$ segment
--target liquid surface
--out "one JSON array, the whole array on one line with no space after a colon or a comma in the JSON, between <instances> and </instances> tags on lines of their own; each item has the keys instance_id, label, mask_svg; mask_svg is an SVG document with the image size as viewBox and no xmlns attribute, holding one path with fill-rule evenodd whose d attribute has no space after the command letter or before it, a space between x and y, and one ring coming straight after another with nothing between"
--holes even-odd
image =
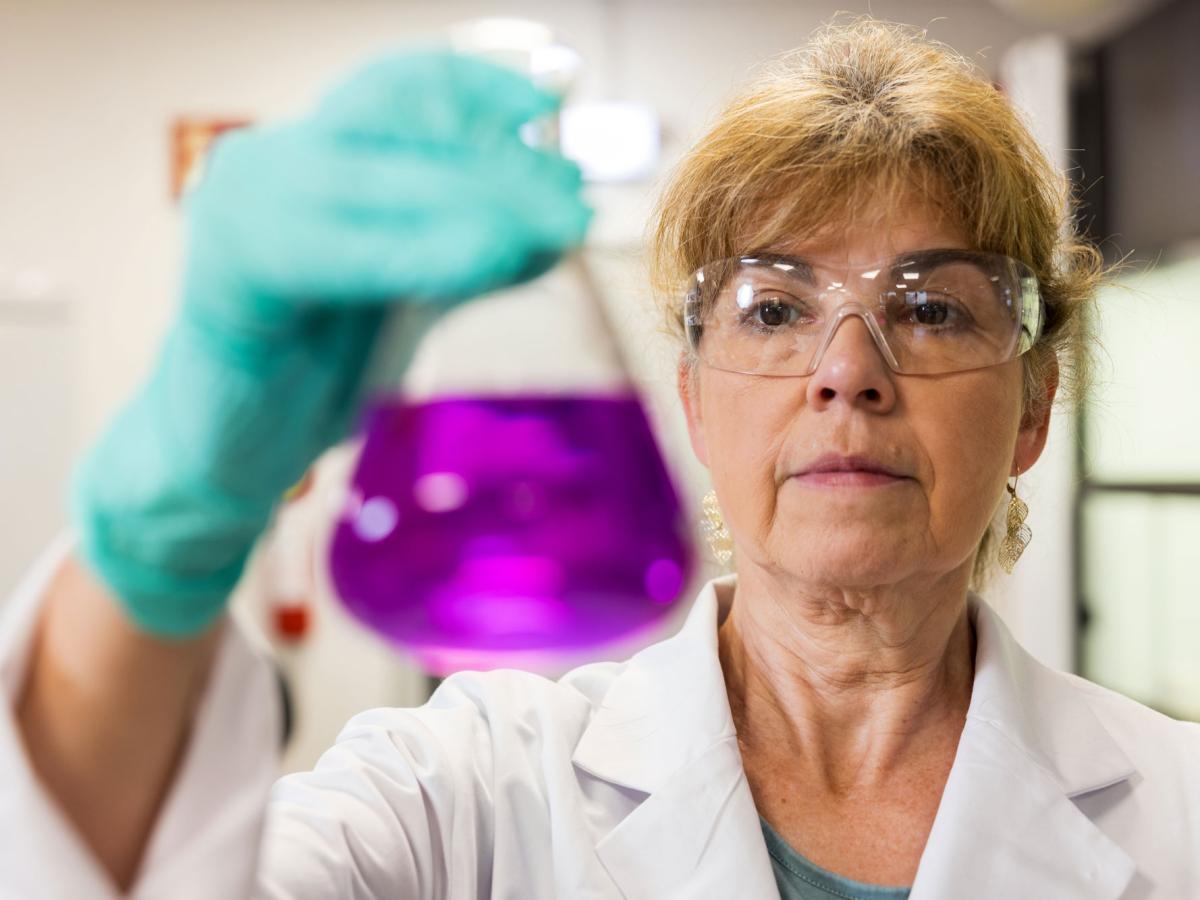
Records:
<instances>
[{"instance_id":1,"label":"liquid surface","mask_svg":"<svg viewBox=\"0 0 1200 900\"><path fill-rule=\"evenodd\" d=\"M692 547L677 497L636 394L454 397L412 404L394 400L375 404L366 417L366 442L331 546L331 575L340 598L351 613L439 674L464 666L483 668L509 665L534 653L575 652L620 639L659 621L680 597L692 567Z\"/></svg>"}]
</instances>

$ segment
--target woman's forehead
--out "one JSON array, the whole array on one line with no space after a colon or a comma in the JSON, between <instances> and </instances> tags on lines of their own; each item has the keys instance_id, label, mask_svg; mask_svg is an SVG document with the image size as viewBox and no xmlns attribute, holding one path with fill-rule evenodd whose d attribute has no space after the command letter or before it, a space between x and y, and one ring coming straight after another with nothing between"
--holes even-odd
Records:
<instances>
[{"instance_id":1,"label":"woman's forehead","mask_svg":"<svg viewBox=\"0 0 1200 900\"><path fill-rule=\"evenodd\" d=\"M894 208L885 216L868 216L846 223L824 226L817 231L795 232L780 235L757 250L775 255L794 257L830 265L858 265L890 260L908 253L934 249L975 249L964 230L939 211L930 208Z\"/></svg>"},{"instance_id":2,"label":"woman's forehead","mask_svg":"<svg viewBox=\"0 0 1200 900\"><path fill-rule=\"evenodd\" d=\"M952 203L945 187L927 177L913 180L880 173L873 177L865 177L851 188L837 189L818 180L804 179L766 199L741 205L735 212L738 253L761 252L807 257L821 257L845 264L848 257L859 257L867 263L922 248L977 249L971 240L972 224L962 221L962 206Z\"/></svg>"}]
</instances>

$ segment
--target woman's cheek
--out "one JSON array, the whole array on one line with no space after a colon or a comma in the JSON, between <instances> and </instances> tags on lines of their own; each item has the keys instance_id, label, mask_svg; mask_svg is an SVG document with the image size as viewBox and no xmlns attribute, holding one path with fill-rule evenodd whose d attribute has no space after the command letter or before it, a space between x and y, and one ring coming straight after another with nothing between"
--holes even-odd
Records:
<instances>
[{"instance_id":1,"label":"woman's cheek","mask_svg":"<svg viewBox=\"0 0 1200 900\"><path fill-rule=\"evenodd\" d=\"M720 496L725 516L736 536L761 541L773 517L777 499L777 472L779 457L791 420L786 403L752 390L731 388L718 382L708 394L704 412L711 476Z\"/></svg>"},{"instance_id":2,"label":"woman's cheek","mask_svg":"<svg viewBox=\"0 0 1200 900\"><path fill-rule=\"evenodd\" d=\"M1007 472L1019 417L1013 406L1020 401L1002 379L977 379L983 383L963 386L964 390L952 398L944 392L941 399L953 401L948 403L932 403L925 407L931 414L923 417L923 432L934 473L930 502L934 528L952 538L955 531L965 531L963 537L969 541L986 529Z\"/></svg>"}]
</instances>

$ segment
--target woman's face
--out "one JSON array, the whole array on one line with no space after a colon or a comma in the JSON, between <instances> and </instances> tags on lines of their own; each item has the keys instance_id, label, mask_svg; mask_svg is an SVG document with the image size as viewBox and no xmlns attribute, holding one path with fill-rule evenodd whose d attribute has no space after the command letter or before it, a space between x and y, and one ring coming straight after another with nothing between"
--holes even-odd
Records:
<instances>
[{"instance_id":1,"label":"woman's face","mask_svg":"<svg viewBox=\"0 0 1200 900\"><path fill-rule=\"evenodd\" d=\"M864 589L970 571L975 551L1011 475L1030 468L1044 445L1049 415L1022 423L1022 365L1019 359L981 370L933 376L904 376L890 371L861 319L850 315L841 323L814 374L803 377L763 377L725 372L698 363L692 374L681 364L679 385L695 453L709 470L736 547L739 570L749 564L781 577L846 589ZM821 242L799 242L772 250L812 260L833 278L841 268L872 263L921 249L970 247L964 235L927 209L906 207L885 228L852 226ZM863 477L804 474L807 468L827 454L864 456L902 476L876 484Z\"/></svg>"}]
</instances>

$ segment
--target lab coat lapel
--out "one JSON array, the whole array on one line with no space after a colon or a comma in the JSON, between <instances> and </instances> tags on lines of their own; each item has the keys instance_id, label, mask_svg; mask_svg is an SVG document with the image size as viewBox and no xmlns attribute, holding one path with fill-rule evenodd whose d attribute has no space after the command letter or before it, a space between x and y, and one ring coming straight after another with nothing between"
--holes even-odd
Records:
<instances>
[{"instance_id":1,"label":"lab coat lapel","mask_svg":"<svg viewBox=\"0 0 1200 900\"><path fill-rule=\"evenodd\" d=\"M742 770L736 738L711 746L657 789L598 844L596 852L611 877L627 900L660 900L664 898L777 897L777 890L754 802Z\"/></svg>"},{"instance_id":2,"label":"lab coat lapel","mask_svg":"<svg viewBox=\"0 0 1200 900\"><path fill-rule=\"evenodd\" d=\"M633 657L612 685L572 757L577 766L595 776L648 795L598 842L596 854L627 900L648 898L778 897L756 809L743 769L717 652L718 587L731 592L732 578L710 583L700 595L679 634Z\"/></svg>"},{"instance_id":3,"label":"lab coat lapel","mask_svg":"<svg viewBox=\"0 0 1200 900\"><path fill-rule=\"evenodd\" d=\"M1018 646L996 614L974 596L971 603L977 641L975 680L967 721L912 892L912 900L968 896L978 900L1002 900L1036 890L1038 895L1064 900L1115 900L1124 892L1136 869L1130 857L1085 816L1070 798L1117 785L1133 774L1133 766L1066 677L1044 668Z\"/></svg>"},{"instance_id":4,"label":"lab coat lapel","mask_svg":"<svg viewBox=\"0 0 1200 900\"><path fill-rule=\"evenodd\" d=\"M972 595L969 602L977 640L975 677L966 725L912 891L911 900L970 897L974 900L1005 900L1031 892L1058 900L1117 900L1136 871L1132 859L1077 808L1072 798L1118 786L1136 771L1067 676L1047 670L1021 649L992 609ZM718 604L731 599L733 576L708 584L679 634L636 655L614 681L575 750L573 762L590 774L647 796L599 841L596 854L626 898L777 897L777 890L753 799L743 770L717 653Z\"/></svg>"}]
</instances>

